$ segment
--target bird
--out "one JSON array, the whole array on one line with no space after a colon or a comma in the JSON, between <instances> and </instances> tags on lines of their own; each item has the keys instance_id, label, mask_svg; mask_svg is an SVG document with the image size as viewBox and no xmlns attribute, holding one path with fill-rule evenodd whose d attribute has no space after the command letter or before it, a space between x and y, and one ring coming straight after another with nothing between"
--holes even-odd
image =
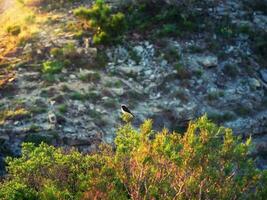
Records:
<instances>
[{"instance_id":1,"label":"bird","mask_svg":"<svg viewBox=\"0 0 267 200\"><path fill-rule=\"evenodd\" d=\"M121 110L123 114L127 114L126 113L131 115L132 117L136 117L134 115L129 109L126 105L122 104L121 106Z\"/></svg>"}]
</instances>

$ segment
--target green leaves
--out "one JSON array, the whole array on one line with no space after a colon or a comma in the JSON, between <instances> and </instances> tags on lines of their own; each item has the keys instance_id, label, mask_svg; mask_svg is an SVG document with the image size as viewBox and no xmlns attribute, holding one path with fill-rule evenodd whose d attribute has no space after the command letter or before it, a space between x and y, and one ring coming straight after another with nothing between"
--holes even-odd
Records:
<instances>
[{"instance_id":1,"label":"green leaves","mask_svg":"<svg viewBox=\"0 0 267 200\"><path fill-rule=\"evenodd\" d=\"M63 70L64 64L60 61L47 61L43 63L42 73L43 72L44 73L53 74L61 72L62 68Z\"/></svg>"},{"instance_id":2,"label":"green leaves","mask_svg":"<svg viewBox=\"0 0 267 200\"><path fill-rule=\"evenodd\" d=\"M82 7L79 8L75 10L74 11L75 16L85 21L91 30L94 34L93 36L93 40L94 44L105 44L117 41L126 27L125 18L124 14L120 12L114 13L112 11L110 7L106 4L105 4L103 0L97 0L94 5L90 8L89 9Z\"/></svg>"},{"instance_id":3,"label":"green leaves","mask_svg":"<svg viewBox=\"0 0 267 200\"><path fill-rule=\"evenodd\" d=\"M152 128L152 120L147 120L141 125L139 130L135 129L129 122L118 128L115 143L115 149L109 145L102 145L99 153L84 155L75 150L66 151L42 143L37 147L30 143L23 144L21 158L7 158L9 176L0 186L0 199L8 200L17 199L39 199L43 200L58 199L130 199L232 199L264 199L267 193L266 185L267 181L267 172L256 169L254 161L248 156L251 149L251 138L243 143L240 138L234 136L231 130L223 127L219 127L211 122L204 116L189 124L187 131L182 135L171 133L166 129L156 133Z\"/></svg>"}]
</instances>

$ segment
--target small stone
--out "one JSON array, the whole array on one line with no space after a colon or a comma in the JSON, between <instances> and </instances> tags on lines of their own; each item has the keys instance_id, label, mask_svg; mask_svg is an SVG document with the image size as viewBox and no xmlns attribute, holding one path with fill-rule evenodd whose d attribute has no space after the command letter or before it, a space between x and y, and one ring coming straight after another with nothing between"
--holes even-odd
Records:
<instances>
[{"instance_id":1,"label":"small stone","mask_svg":"<svg viewBox=\"0 0 267 200\"><path fill-rule=\"evenodd\" d=\"M146 76L151 76L153 72L151 71L153 70L149 70L145 71L145 73Z\"/></svg>"},{"instance_id":2,"label":"small stone","mask_svg":"<svg viewBox=\"0 0 267 200\"><path fill-rule=\"evenodd\" d=\"M134 47L134 49L137 53L139 55L143 53L144 49L142 46L138 46Z\"/></svg>"},{"instance_id":3,"label":"small stone","mask_svg":"<svg viewBox=\"0 0 267 200\"><path fill-rule=\"evenodd\" d=\"M104 96L103 98L102 96L102 100L106 101L107 100L110 98L108 96Z\"/></svg>"},{"instance_id":4,"label":"small stone","mask_svg":"<svg viewBox=\"0 0 267 200\"><path fill-rule=\"evenodd\" d=\"M163 67L167 67L165 66L168 65L168 61L166 60L162 60L160 65Z\"/></svg>"},{"instance_id":5,"label":"small stone","mask_svg":"<svg viewBox=\"0 0 267 200\"><path fill-rule=\"evenodd\" d=\"M75 130L72 128L68 127L64 127L63 130L65 133L75 133Z\"/></svg>"},{"instance_id":6,"label":"small stone","mask_svg":"<svg viewBox=\"0 0 267 200\"><path fill-rule=\"evenodd\" d=\"M76 79L76 76L73 74L72 73L69 77L72 79Z\"/></svg>"},{"instance_id":7,"label":"small stone","mask_svg":"<svg viewBox=\"0 0 267 200\"><path fill-rule=\"evenodd\" d=\"M55 113L51 112L48 114L48 117L49 123L54 124L58 123L57 122L56 116Z\"/></svg>"},{"instance_id":8,"label":"small stone","mask_svg":"<svg viewBox=\"0 0 267 200\"><path fill-rule=\"evenodd\" d=\"M112 90L115 94L116 95L120 96L124 94L124 89L122 88L113 88Z\"/></svg>"},{"instance_id":9,"label":"small stone","mask_svg":"<svg viewBox=\"0 0 267 200\"><path fill-rule=\"evenodd\" d=\"M267 69L264 69L260 71L260 74L263 81L267 83Z\"/></svg>"},{"instance_id":10,"label":"small stone","mask_svg":"<svg viewBox=\"0 0 267 200\"><path fill-rule=\"evenodd\" d=\"M256 89L260 87L261 85L261 83L259 82L260 81L254 78L251 78L249 81L250 87L254 89Z\"/></svg>"},{"instance_id":11,"label":"small stone","mask_svg":"<svg viewBox=\"0 0 267 200\"><path fill-rule=\"evenodd\" d=\"M17 124L18 126L20 122L19 121L15 121L14 123L15 127Z\"/></svg>"},{"instance_id":12,"label":"small stone","mask_svg":"<svg viewBox=\"0 0 267 200\"><path fill-rule=\"evenodd\" d=\"M42 51L40 49L37 49L37 54L40 54L38 55L42 54Z\"/></svg>"},{"instance_id":13,"label":"small stone","mask_svg":"<svg viewBox=\"0 0 267 200\"><path fill-rule=\"evenodd\" d=\"M206 56L208 57L204 57L199 59L199 63L205 67L216 67L218 64L218 58L214 56Z\"/></svg>"}]
</instances>

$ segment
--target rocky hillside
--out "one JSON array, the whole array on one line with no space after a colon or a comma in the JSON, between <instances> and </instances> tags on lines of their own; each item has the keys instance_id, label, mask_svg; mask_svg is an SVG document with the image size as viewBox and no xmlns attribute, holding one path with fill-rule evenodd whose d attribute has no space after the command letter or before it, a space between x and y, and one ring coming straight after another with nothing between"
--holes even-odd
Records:
<instances>
[{"instance_id":1,"label":"rocky hillside","mask_svg":"<svg viewBox=\"0 0 267 200\"><path fill-rule=\"evenodd\" d=\"M255 155L259 155L259 167L266 167L265 156L267 149L267 91L266 34L267 28L266 1L242 0L219 0L214 7L195 5L191 8L193 12L201 11L202 16L189 22L198 28L191 29L164 25L156 26L152 24L148 29L142 30L134 27L124 35L121 42L107 45L95 45L91 42L92 34L79 34L78 27L82 24L72 11L82 5L90 8L92 1L87 1L70 4L52 9L43 9L37 6L36 15L46 15L46 20L38 23L40 30L30 38L20 43L15 49L5 54L1 60L0 76L0 156L19 154L21 141L45 142L56 145L74 146L83 151L87 152L97 148L97 144L102 141L112 143L116 127L120 119L120 105L123 103L128 105L135 115L134 123L137 127L144 119L151 118L158 129L165 127L178 132L186 128L188 122L206 113L216 123L233 129L234 133L246 137L252 136L256 145ZM44 73L44 67L53 65L60 67L60 73ZM62 67L53 60L62 56L68 60L66 66ZM121 6L121 1L109 1L110 5L115 9L124 9L125 5ZM11 37L6 34L1 37Z\"/></svg>"}]
</instances>

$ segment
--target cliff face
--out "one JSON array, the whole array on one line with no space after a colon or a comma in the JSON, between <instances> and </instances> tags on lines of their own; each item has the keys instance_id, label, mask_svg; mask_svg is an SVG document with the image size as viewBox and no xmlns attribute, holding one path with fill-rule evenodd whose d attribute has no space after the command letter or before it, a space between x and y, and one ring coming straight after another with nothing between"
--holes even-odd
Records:
<instances>
[{"instance_id":1,"label":"cliff face","mask_svg":"<svg viewBox=\"0 0 267 200\"><path fill-rule=\"evenodd\" d=\"M137 127L145 118L152 118L157 128L167 127L172 130L180 130L186 128L188 121L207 113L210 118L220 124L233 129L235 133L245 137L252 136L256 145L255 155L263 155L267 150L267 94L266 37L267 24L266 7L266 1L240 1L227 0L221 1L214 7L205 11L205 18L198 20L199 29L193 32L180 30L181 34L177 36L169 35L153 37L153 31L147 30L140 32L136 30L131 32L122 43L103 47L90 45L90 35L77 39L71 28L71 24L78 24L77 20L73 15L70 8L59 8L48 13L53 16L46 22L33 40L27 41L17 48L16 52L6 55L5 60L12 61L19 58L19 62L8 64L17 76L0 89L0 142L4 144L5 152L0 146L0 158L4 154L19 154L19 146L22 141L46 142L57 145L74 146L83 151L92 151L101 140L112 142L115 130L119 122L120 104L127 104L136 116L134 123ZM59 73L50 77L43 74L41 69L45 61L54 59L50 49L57 48L65 48L71 44L74 50L68 58L72 62ZM265 167L265 156L260 156L259 167ZM183 1L163 1L172 5ZM108 1L113 5L120 5L120 1ZM77 8L81 3L76 3L71 8ZM50 122L55 114L56 122ZM5 75L6 71L1 68L1 74ZM91 1L83 4L90 5ZM193 7L198 10L203 8ZM162 28L160 24L158 29Z\"/></svg>"}]
</instances>

